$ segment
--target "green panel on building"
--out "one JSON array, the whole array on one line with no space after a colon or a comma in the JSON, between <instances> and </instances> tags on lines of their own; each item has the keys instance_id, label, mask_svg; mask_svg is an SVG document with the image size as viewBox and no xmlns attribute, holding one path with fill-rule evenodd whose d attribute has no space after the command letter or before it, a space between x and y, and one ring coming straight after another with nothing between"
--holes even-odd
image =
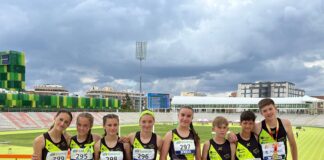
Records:
<instances>
[{"instance_id":1,"label":"green panel on building","mask_svg":"<svg viewBox=\"0 0 324 160\"><path fill-rule=\"evenodd\" d=\"M23 52L13 51L4 51L0 52L0 88L2 88L13 91L21 91L25 90L25 55Z\"/></svg>"},{"instance_id":2,"label":"green panel on building","mask_svg":"<svg viewBox=\"0 0 324 160\"><path fill-rule=\"evenodd\" d=\"M78 97L72 97L72 107L75 108L79 108L78 105Z\"/></svg>"},{"instance_id":3,"label":"green panel on building","mask_svg":"<svg viewBox=\"0 0 324 160\"><path fill-rule=\"evenodd\" d=\"M72 97L67 97L67 105L63 107L69 108L72 107Z\"/></svg>"}]
</instances>

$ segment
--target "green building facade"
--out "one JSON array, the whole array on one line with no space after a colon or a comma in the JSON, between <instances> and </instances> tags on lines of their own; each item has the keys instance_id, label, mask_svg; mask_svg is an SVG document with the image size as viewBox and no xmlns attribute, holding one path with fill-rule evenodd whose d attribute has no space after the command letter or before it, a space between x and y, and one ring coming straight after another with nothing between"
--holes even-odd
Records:
<instances>
[{"instance_id":1,"label":"green building facade","mask_svg":"<svg viewBox=\"0 0 324 160\"><path fill-rule=\"evenodd\" d=\"M121 101L117 99L103 98L95 98L81 97L65 96L47 95L27 94L21 93L17 94L5 93L0 93L0 111L55 111L58 109L68 109L74 111L82 111L86 110L91 111L101 111L114 110L119 109L121 105Z\"/></svg>"},{"instance_id":2,"label":"green building facade","mask_svg":"<svg viewBox=\"0 0 324 160\"><path fill-rule=\"evenodd\" d=\"M119 109L121 105L121 101L117 99L105 98L94 98L82 97L68 96L50 95L46 95L30 94L24 93L26 85L25 80L25 55L23 52L13 51L0 51L0 87L8 91L0 93L0 112L3 111L55 111L58 109L63 108L68 109L74 111L81 111L85 110L94 111L103 111Z\"/></svg>"},{"instance_id":3,"label":"green building facade","mask_svg":"<svg viewBox=\"0 0 324 160\"><path fill-rule=\"evenodd\" d=\"M26 86L25 81L25 55L23 52L13 51L9 50L11 51L4 51L0 52L0 88L3 88L7 90L16 91L24 91Z\"/></svg>"}]
</instances>

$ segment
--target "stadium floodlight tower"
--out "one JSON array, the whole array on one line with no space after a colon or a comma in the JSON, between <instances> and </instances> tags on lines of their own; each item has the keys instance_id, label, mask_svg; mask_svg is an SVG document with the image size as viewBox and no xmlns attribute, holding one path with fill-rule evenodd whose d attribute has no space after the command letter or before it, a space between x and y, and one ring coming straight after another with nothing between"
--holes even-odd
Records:
<instances>
[{"instance_id":1,"label":"stadium floodlight tower","mask_svg":"<svg viewBox=\"0 0 324 160\"><path fill-rule=\"evenodd\" d=\"M136 42L136 57L139 61L140 59L140 95L139 110L141 113L142 109L142 60L145 60L146 57L147 43L142 41L143 42Z\"/></svg>"}]
</instances>

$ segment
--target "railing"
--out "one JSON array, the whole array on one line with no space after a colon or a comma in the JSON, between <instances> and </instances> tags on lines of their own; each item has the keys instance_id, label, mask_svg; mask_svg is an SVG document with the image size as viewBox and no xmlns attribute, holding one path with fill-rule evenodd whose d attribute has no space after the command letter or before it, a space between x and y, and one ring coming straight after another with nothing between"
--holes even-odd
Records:
<instances>
[{"instance_id":1,"label":"railing","mask_svg":"<svg viewBox=\"0 0 324 160\"><path fill-rule=\"evenodd\" d=\"M32 155L26 154L0 154L0 159L16 159L14 160L23 159L32 159ZM68 151L67 159L65 160L70 160L70 151Z\"/></svg>"},{"instance_id":2,"label":"railing","mask_svg":"<svg viewBox=\"0 0 324 160\"><path fill-rule=\"evenodd\" d=\"M11 158L16 160L21 159L31 159L32 157L32 155L24 154L0 154L0 159L6 159Z\"/></svg>"}]
</instances>

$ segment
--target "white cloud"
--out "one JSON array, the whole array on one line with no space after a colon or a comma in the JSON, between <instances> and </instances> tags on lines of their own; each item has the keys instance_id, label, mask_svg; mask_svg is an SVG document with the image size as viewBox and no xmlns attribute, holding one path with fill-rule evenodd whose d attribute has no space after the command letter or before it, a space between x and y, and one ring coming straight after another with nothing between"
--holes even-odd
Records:
<instances>
[{"instance_id":1,"label":"white cloud","mask_svg":"<svg viewBox=\"0 0 324 160\"><path fill-rule=\"evenodd\" d=\"M304 62L304 66L308 68L317 67L319 67L323 69L324 72L324 59L322 60L318 60L310 62Z\"/></svg>"},{"instance_id":2,"label":"white cloud","mask_svg":"<svg viewBox=\"0 0 324 160\"><path fill-rule=\"evenodd\" d=\"M81 83L85 84L90 83L94 83L98 81L98 79L91 77L81 77L80 79Z\"/></svg>"},{"instance_id":3,"label":"white cloud","mask_svg":"<svg viewBox=\"0 0 324 160\"><path fill-rule=\"evenodd\" d=\"M116 79L112 82L118 85L124 86L132 88L136 86L137 84L137 82L133 80L129 79Z\"/></svg>"}]
</instances>

